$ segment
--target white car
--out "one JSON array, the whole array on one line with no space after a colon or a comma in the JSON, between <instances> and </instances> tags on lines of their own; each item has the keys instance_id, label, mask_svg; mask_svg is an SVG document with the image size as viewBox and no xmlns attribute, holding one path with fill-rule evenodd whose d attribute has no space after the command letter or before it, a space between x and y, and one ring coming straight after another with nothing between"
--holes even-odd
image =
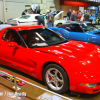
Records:
<instances>
[{"instance_id":1,"label":"white car","mask_svg":"<svg viewBox=\"0 0 100 100\"><path fill-rule=\"evenodd\" d=\"M6 24L1 24L0 27L0 31L4 28L9 27L12 25Z\"/></svg>"},{"instance_id":2,"label":"white car","mask_svg":"<svg viewBox=\"0 0 100 100\"><path fill-rule=\"evenodd\" d=\"M39 16L39 14L26 14L28 15L23 15L18 18L12 19L7 20L7 24L14 25L12 26L16 26L19 25L17 26L22 25L37 25L38 23L37 16ZM66 22L65 20L58 20L57 17L65 11L59 11L61 10L57 11L54 11L53 14L55 15L54 18L54 26L58 26ZM43 15L45 19L45 26L47 26L47 17L45 14Z\"/></svg>"}]
</instances>

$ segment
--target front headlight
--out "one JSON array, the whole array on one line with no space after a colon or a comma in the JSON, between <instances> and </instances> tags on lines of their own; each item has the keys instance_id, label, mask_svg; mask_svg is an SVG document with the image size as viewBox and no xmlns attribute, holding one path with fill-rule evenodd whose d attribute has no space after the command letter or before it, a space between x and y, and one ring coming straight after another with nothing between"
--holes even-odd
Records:
<instances>
[{"instance_id":1,"label":"front headlight","mask_svg":"<svg viewBox=\"0 0 100 100\"><path fill-rule=\"evenodd\" d=\"M97 83L80 83L80 85L88 87L96 87L97 85Z\"/></svg>"}]
</instances>

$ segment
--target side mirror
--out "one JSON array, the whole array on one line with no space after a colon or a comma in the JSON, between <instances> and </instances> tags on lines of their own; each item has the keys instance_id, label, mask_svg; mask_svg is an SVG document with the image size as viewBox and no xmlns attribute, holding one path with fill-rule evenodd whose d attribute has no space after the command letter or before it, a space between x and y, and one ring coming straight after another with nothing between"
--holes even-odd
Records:
<instances>
[{"instance_id":1,"label":"side mirror","mask_svg":"<svg viewBox=\"0 0 100 100\"><path fill-rule=\"evenodd\" d=\"M10 47L14 47L18 48L20 46L15 42L9 42L8 45Z\"/></svg>"}]
</instances>

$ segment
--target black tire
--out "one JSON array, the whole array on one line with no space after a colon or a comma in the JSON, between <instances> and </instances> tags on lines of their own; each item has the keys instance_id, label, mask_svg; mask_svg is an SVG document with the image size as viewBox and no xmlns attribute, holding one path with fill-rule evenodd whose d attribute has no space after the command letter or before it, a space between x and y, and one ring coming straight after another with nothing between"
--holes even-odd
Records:
<instances>
[{"instance_id":1,"label":"black tire","mask_svg":"<svg viewBox=\"0 0 100 100\"><path fill-rule=\"evenodd\" d=\"M59 23L55 26L58 27L63 24L61 23Z\"/></svg>"},{"instance_id":2,"label":"black tire","mask_svg":"<svg viewBox=\"0 0 100 100\"><path fill-rule=\"evenodd\" d=\"M68 90L69 90L69 85L68 76L64 69L60 66L56 64L50 64L46 66L43 72L43 78L45 83L49 89L57 93L61 94Z\"/></svg>"}]
</instances>

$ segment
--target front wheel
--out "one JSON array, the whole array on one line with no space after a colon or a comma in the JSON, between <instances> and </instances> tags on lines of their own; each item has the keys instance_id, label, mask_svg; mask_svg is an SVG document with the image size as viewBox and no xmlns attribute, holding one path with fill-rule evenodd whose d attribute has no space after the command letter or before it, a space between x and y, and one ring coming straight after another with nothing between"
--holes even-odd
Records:
<instances>
[{"instance_id":1,"label":"front wheel","mask_svg":"<svg viewBox=\"0 0 100 100\"><path fill-rule=\"evenodd\" d=\"M49 89L57 93L61 93L59 94L63 93L69 89L69 85L68 76L64 69L58 65L56 64L50 64L46 66L43 72L43 78L45 83Z\"/></svg>"}]
</instances>

